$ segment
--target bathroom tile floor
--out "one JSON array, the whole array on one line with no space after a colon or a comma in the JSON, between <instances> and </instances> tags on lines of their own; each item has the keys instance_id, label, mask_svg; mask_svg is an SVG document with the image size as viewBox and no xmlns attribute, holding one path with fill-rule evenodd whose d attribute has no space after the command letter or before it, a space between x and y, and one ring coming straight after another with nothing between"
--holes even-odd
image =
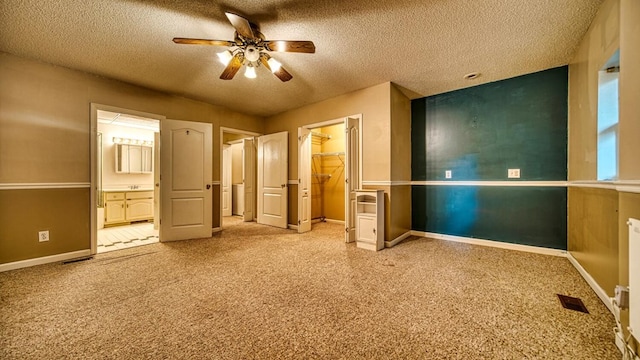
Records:
<instances>
[{"instance_id":1,"label":"bathroom tile floor","mask_svg":"<svg viewBox=\"0 0 640 360\"><path fill-rule=\"evenodd\" d=\"M128 225L111 227L98 230L97 252L100 253L143 245L155 243L159 242L158 230L154 230L154 226L153 223L140 223Z\"/></svg>"}]
</instances>

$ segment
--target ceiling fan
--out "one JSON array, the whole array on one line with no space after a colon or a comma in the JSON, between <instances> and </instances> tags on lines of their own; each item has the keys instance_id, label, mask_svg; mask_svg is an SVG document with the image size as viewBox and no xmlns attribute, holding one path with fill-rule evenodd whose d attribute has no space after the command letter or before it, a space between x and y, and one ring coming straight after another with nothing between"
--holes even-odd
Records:
<instances>
[{"instance_id":1,"label":"ceiling fan","mask_svg":"<svg viewBox=\"0 0 640 360\"><path fill-rule=\"evenodd\" d=\"M226 66L219 79L231 80L242 66L246 66L245 77L256 78L256 68L261 65L270 71L283 82L291 80L293 76L284 69L278 61L270 56L267 52L284 52L315 53L315 44L311 41L265 40L264 36L256 25L251 23L243 17L232 13L226 12L227 17L235 29L235 41L185 38L173 38L173 42L177 44L207 45L218 46L226 46L230 48L217 54L219 59Z\"/></svg>"}]
</instances>

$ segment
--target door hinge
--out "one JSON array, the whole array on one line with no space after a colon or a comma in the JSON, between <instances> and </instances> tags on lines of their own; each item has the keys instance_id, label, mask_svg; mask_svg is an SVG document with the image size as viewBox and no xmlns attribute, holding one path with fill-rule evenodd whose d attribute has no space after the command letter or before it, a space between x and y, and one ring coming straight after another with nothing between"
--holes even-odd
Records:
<instances>
[{"instance_id":1,"label":"door hinge","mask_svg":"<svg viewBox=\"0 0 640 360\"><path fill-rule=\"evenodd\" d=\"M300 136L298 136L298 140L301 141L302 139L302 137Z\"/></svg>"},{"instance_id":2,"label":"door hinge","mask_svg":"<svg viewBox=\"0 0 640 360\"><path fill-rule=\"evenodd\" d=\"M299 219L298 221L298 225L301 225L301 221Z\"/></svg>"},{"instance_id":3,"label":"door hinge","mask_svg":"<svg viewBox=\"0 0 640 360\"><path fill-rule=\"evenodd\" d=\"M347 232L349 232L349 227L345 227L345 232L349 233Z\"/></svg>"},{"instance_id":4,"label":"door hinge","mask_svg":"<svg viewBox=\"0 0 640 360\"><path fill-rule=\"evenodd\" d=\"M349 183L349 179L347 178L345 178L345 183L349 184L347 183Z\"/></svg>"}]
</instances>

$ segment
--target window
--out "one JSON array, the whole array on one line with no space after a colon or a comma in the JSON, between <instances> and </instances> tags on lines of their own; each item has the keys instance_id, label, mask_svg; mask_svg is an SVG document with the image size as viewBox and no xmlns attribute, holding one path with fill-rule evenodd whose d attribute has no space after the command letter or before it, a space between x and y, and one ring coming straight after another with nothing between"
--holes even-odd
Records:
<instances>
[{"instance_id":1,"label":"window","mask_svg":"<svg viewBox=\"0 0 640 360\"><path fill-rule=\"evenodd\" d=\"M598 133L597 146L597 180L616 180L618 176L618 153L617 149L618 137L618 90L619 68L619 52L617 51L607 63L605 70L599 71L598 96L597 129Z\"/></svg>"}]
</instances>

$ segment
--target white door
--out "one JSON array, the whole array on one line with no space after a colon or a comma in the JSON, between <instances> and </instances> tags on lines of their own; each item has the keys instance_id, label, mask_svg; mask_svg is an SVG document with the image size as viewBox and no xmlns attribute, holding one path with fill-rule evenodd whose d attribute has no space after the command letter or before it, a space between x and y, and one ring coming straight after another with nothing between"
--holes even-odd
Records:
<instances>
[{"instance_id":1,"label":"white door","mask_svg":"<svg viewBox=\"0 0 640 360\"><path fill-rule=\"evenodd\" d=\"M153 166L154 188L153 200L154 210L154 230L158 230L160 222L160 163L160 133L155 131L154 135Z\"/></svg>"},{"instance_id":2,"label":"white door","mask_svg":"<svg viewBox=\"0 0 640 360\"><path fill-rule=\"evenodd\" d=\"M298 161L299 165L298 172L299 176L298 183L298 232L301 233L311 231L311 149L312 143L311 130L303 128L298 128Z\"/></svg>"},{"instance_id":3,"label":"white door","mask_svg":"<svg viewBox=\"0 0 640 360\"><path fill-rule=\"evenodd\" d=\"M168 241L210 237L212 232L212 192L211 188L212 172L212 124L173 120L161 120L161 158L162 162L161 173L161 212L160 237L161 241Z\"/></svg>"},{"instance_id":4,"label":"white door","mask_svg":"<svg viewBox=\"0 0 640 360\"><path fill-rule=\"evenodd\" d=\"M345 228L346 226L345 239L346 242L352 242L356 240L356 236L355 232L356 226L356 219L355 215L356 207L356 197L355 192L359 187L360 180L359 177L359 119L355 118L346 118L345 121L345 150L346 154L345 169Z\"/></svg>"},{"instance_id":5,"label":"white door","mask_svg":"<svg viewBox=\"0 0 640 360\"><path fill-rule=\"evenodd\" d=\"M264 224L283 228L287 228L288 182L288 132L282 132L258 137L257 158L258 162L257 201L257 223Z\"/></svg>"},{"instance_id":6,"label":"white door","mask_svg":"<svg viewBox=\"0 0 640 360\"><path fill-rule=\"evenodd\" d=\"M243 139L243 173L244 195L244 211L243 216L245 222L253 221L256 213L255 195L255 186L256 178L255 174L256 164L256 151L254 139Z\"/></svg>"},{"instance_id":7,"label":"white door","mask_svg":"<svg viewBox=\"0 0 640 360\"><path fill-rule=\"evenodd\" d=\"M232 154L233 148L228 145L224 145L222 161L223 161L222 172L222 216L232 216L232 191L231 187L232 165Z\"/></svg>"}]
</instances>

